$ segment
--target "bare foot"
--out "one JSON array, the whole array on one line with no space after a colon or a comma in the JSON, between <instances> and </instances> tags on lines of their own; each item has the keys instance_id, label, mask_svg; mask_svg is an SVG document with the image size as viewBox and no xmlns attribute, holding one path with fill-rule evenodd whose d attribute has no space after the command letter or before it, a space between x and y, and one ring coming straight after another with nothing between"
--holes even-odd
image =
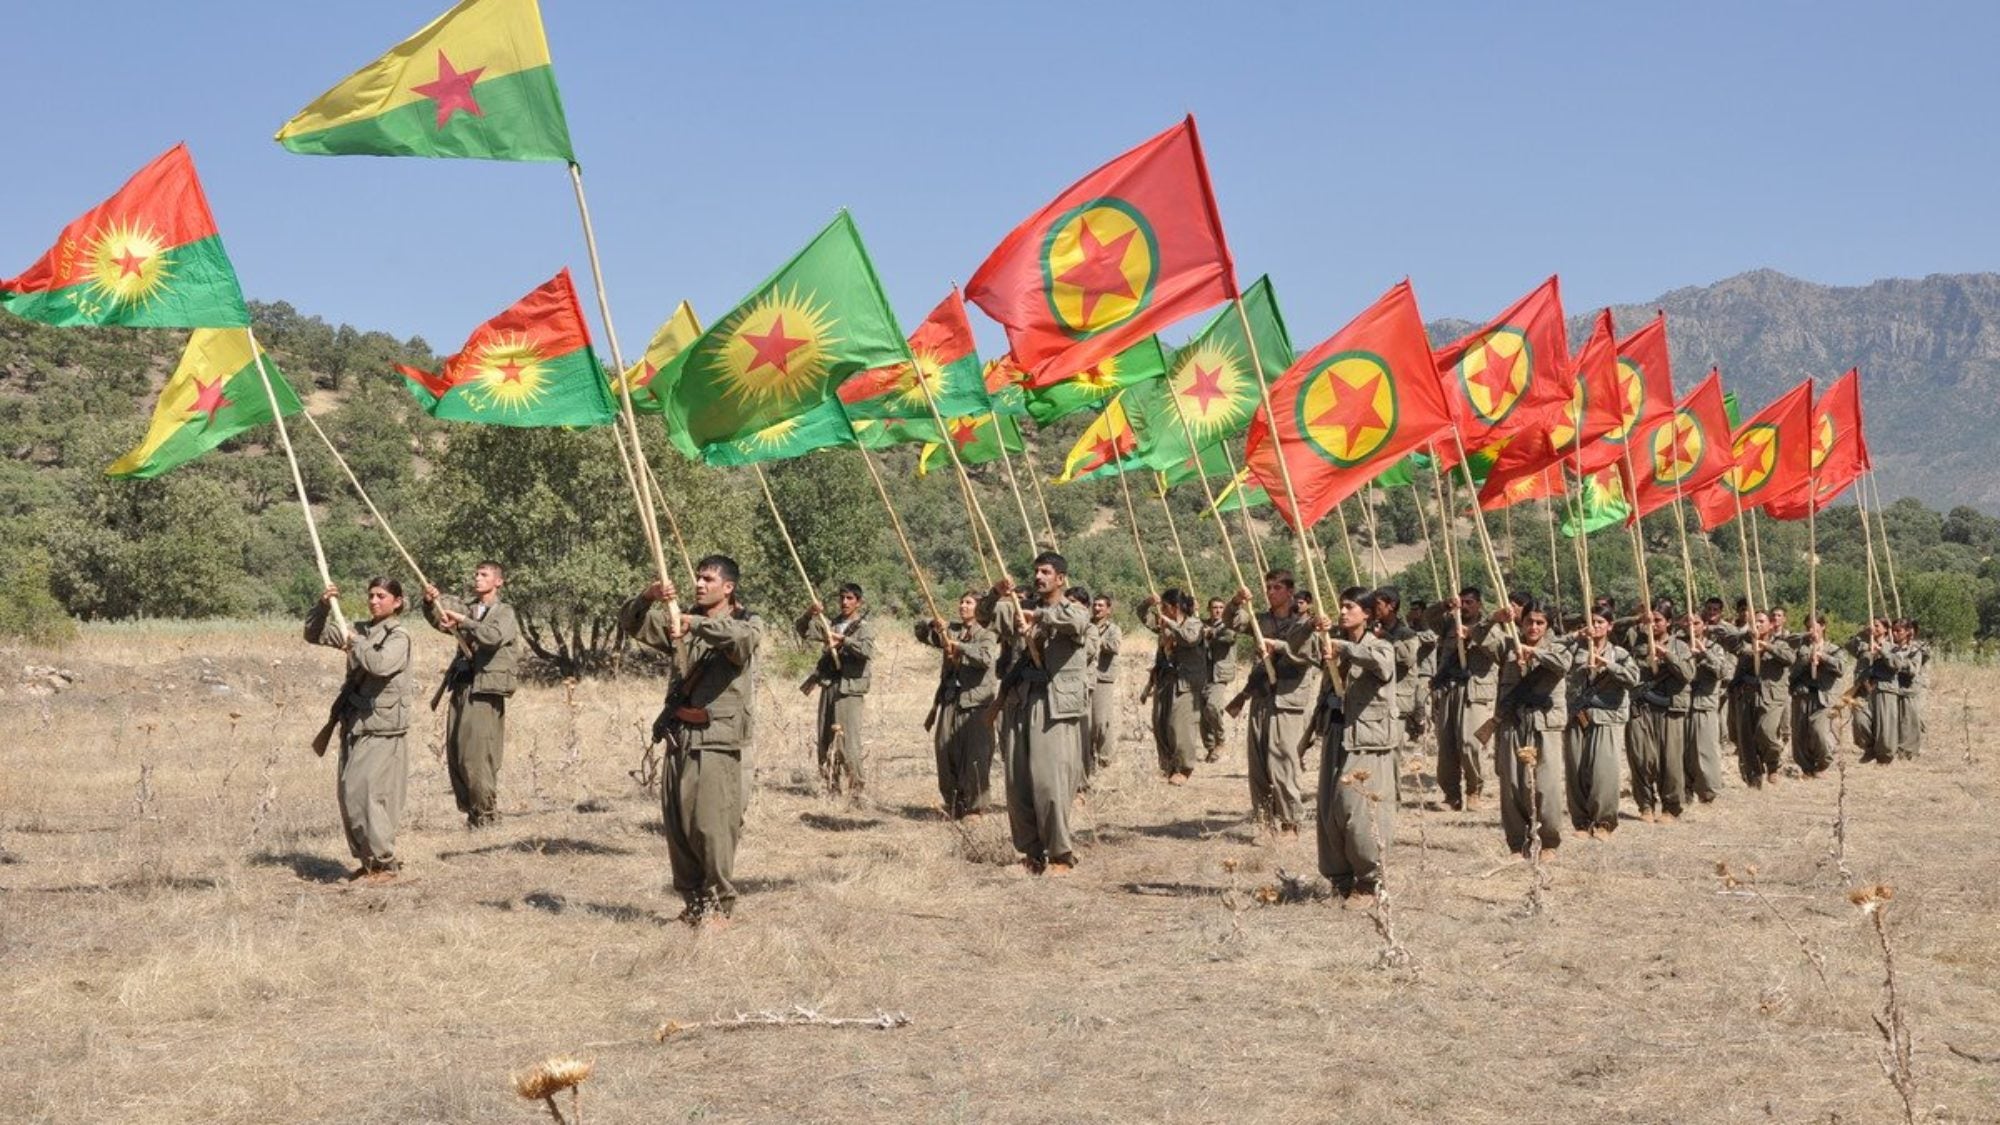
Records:
<instances>
[{"instance_id":1,"label":"bare foot","mask_svg":"<svg viewBox=\"0 0 2000 1125\"><path fill-rule=\"evenodd\" d=\"M1175 773L1167 776L1167 784L1175 786L1184 786L1187 782L1187 775Z\"/></svg>"},{"instance_id":2,"label":"bare foot","mask_svg":"<svg viewBox=\"0 0 2000 1125\"><path fill-rule=\"evenodd\" d=\"M1058 861L1052 861L1047 864L1045 872L1049 877L1067 877L1073 872L1073 863Z\"/></svg>"},{"instance_id":3,"label":"bare foot","mask_svg":"<svg viewBox=\"0 0 2000 1125\"><path fill-rule=\"evenodd\" d=\"M1656 821L1655 813L1649 809L1642 809L1639 813L1639 819L1643 822L1652 823Z\"/></svg>"}]
</instances>

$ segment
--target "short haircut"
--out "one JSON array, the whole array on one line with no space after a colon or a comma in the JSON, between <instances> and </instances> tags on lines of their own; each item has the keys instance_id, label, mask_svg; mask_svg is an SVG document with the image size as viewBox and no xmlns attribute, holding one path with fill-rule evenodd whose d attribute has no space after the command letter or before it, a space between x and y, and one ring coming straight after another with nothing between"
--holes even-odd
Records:
<instances>
[{"instance_id":1,"label":"short haircut","mask_svg":"<svg viewBox=\"0 0 2000 1125\"><path fill-rule=\"evenodd\" d=\"M969 587L961 591L959 596L960 600L969 597L977 601L984 595L982 591Z\"/></svg>"},{"instance_id":2,"label":"short haircut","mask_svg":"<svg viewBox=\"0 0 2000 1125\"><path fill-rule=\"evenodd\" d=\"M718 578L731 583L738 583L740 579L740 570L735 560L727 555L717 553L705 556L696 563L695 570L697 574L706 571L714 571Z\"/></svg>"},{"instance_id":3,"label":"short haircut","mask_svg":"<svg viewBox=\"0 0 2000 1125\"><path fill-rule=\"evenodd\" d=\"M1212 607L1220 605L1226 606L1226 599L1219 597L1210 597L1207 602L1208 606Z\"/></svg>"},{"instance_id":4,"label":"short haircut","mask_svg":"<svg viewBox=\"0 0 2000 1125\"><path fill-rule=\"evenodd\" d=\"M1092 602L1101 601L1108 605L1116 604L1112 593L1101 591L1096 593L1092 599Z\"/></svg>"},{"instance_id":5,"label":"short haircut","mask_svg":"<svg viewBox=\"0 0 2000 1125\"><path fill-rule=\"evenodd\" d=\"M1266 572L1264 579L1266 583L1275 583L1283 586L1288 589L1296 589L1296 580L1292 570L1277 568Z\"/></svg>"},{"instance_id":6,"label":"short haircut","mask_svg":"<svg viewBox=\"0 0 2000 1125\"><path fill-rule=\"evenodd\" d=\"M1460 591L1458 596L1462 599L1470 598L1471 600L1483 601L1483 596L1479 587L1475 586L1467 586Z\"/></svg>"},{"instance_id":7,"label":"short haircut","mask_svg":"<svg viewBox=\"0 0 2000 1125\"><path fill-rule=\"evenodd\" d=\"M1394 609L1400 611L1402 603L1399 589L1394 586L1381 586L1374 591L1374 595L1378 603L1386 603Z\"/></svg>"},{"instance_id":8,"label":"short haircut","mask_svg":"<svg viewBox=\"0 0 2000 1125\"><path fill-rule=\"evenodd\" d=\"M1734 603L1734 608L1739 611L1746 610L1750 607L1750 603L1747 596L1737 596Z\"/></svg>"},{"instance_id":9,"label":"short haircut","mask_svg":"<svg viewBox=\"0 0 2000 1125\"><path fill-rule=\"evenodd\" d=\"M1651 608L1653 612L1669 619L1675 618L1677 611L1677 605L1673 599L1669 597L1662 596L1655 599Z\"/></svg>"},{"instance_id":10,"label":"short haircut","mask_svg":"<svg viewBox=\"0 0 2000 1125\"><path fill-rule=\"evenodd\" d=\"M837 590L837 595L852 595L858 600L863 599L864 595L862 588L859 584L852 582L847 582L840 585Z\"/></svg>"},{"instance_id":11,"label":"short haircut","mask_svg":"<svg viewBox=\"0 0 2000 1125\"><path fill-rule=\"evenodd\" d=\"M1313 605L1313 598L1310 591L1300 590L1294 592L1294 601L1302 605L1309 606Z\"/></svg>"},{"instance_id":12,"label":"short haircut","mask_svg":"<svg viewBox=\"0 0 2000 1125\"><path fill-rule=\"evenodd\" d=\"M474 569L488 569L504 581L505 577L505 568L498 562L489 559L480 561Z\"/></svg>"},{"instance_id":13,"label":"short haircut","mask_svg":"<svg viewBox=\"0 0 2000 1125\"><path fill-rule=\"evenodd\" d=\"M1070 601L1085 605L1089 604L1091 600L1090 592L1087 588L1080 586L1069 586L1065 592L1066 598Z\"/></svg>"},{"instance_id":14,"label":"short haircut","mask_svg":"<svg viewBox=\"0 0 2000 1125\"><path fill-rule=\"evenodd\" d=\"M1067 576L1068 572L1066 558L1059 553L1054 551L1044 551L1033 558L1033 565L1036 569L1045 564L1050 566L1056 573Z\"/></svg>"},{"instance_id":15,"label":"short haircut","mask_svg":"<svg viewBox=\"0 0 2000 1125\"><path fill-rule=\"evenodd\" d=\"M1533 596L1524 590L1515 589L1509 592L1508 601L1514 606L1526 610L1534 601Z\"/></svg>"},{"instance_id":16,"label":"short haircut","mask_svg":"<svg viewBox=\"0 0 2000 1125\"><path fill-rule=\"evenodd\" d=\"M370 579L367 584L368 589L381 589L393 596L400 601L404 600L404 590L399 580L392 577L378 576Z\"/></svg>"},{"instance_id":17,"label":"short haircut","mask_svg":"<svg viewBox=\"0 0 2000 1125\"><path fill-rule=\"evenodd\" d=\"M1710 596L1704 600L1702 604L1704 609L1711 608L1721 608L1724 604L1724 600L1718 596Z\"/></svg>"},{"instance_id":18,"label":"short haircut","mask_svg":"<svg viewBox=\"0 0 2000 1125\"><path fill-rule=\"evenodd\" d=\"M1160 599L1164 603L1174 605L1184 613L1188 613L1192 611L1194 603L1193 596L1177 587L1168 587L1161 592Z\"/></svg>"}]
</instances>

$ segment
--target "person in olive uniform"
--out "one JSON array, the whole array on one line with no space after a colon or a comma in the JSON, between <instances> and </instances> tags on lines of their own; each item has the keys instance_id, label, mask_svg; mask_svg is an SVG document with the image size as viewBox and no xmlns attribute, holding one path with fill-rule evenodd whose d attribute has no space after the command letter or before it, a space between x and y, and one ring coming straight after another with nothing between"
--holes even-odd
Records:
<instances>
[{"instance_id":1,"label":"person in olive uniform","mask_svg":"<svg viewBox=\"0 0 2000 1125\"><path fill-rule=\"evenodd\" d=\"M750 782L743 760L754 721L757 661L766 625L735 597L740 576L735 560L718 553L696 562L693 606L676 614L677 588L670 582L653 584L621 608L620 625L636 641L668 653L674 666L664 704L652 728L655 739L665 743L667 762L662 775L662 812L673 884L686 906L680 919L691 924L725 924L738 899L734 873Z\"/></svg>"},{"instance_id":2,"label":"person in olive uniform","mask_svg":"<svg viewBox=\"0 0 2000 1125\"><path fill-rule=\"evenodd\" d=\"M1157 635L1159 645L1152 698L1154 734L1159 769L1170 785L1185 785L1201 752L1199 725L1200 700L1209 678L1203 623L1193 615L1193 598L1181 589L1169 587L1158 596L1148 595L1140 604L1142 625Z\"/></svg>"},{"instance_id":3,"label":"person in olive uniform","mask_svg":"<svg viewBox=\"0 0 2000 1125\"><path fill-rule=\"evenodd\" d=\"M1309 708L1315 699L1316 636L1313 619L1298 608L1294 574L1277 568L1265 575L1266 610L1252 614L1249 589L1238 589L1228 606L1231 629L1262 638L1262 657L1252 662L1245 687L1228 708L1232 715L1248 704L1246 760L1251 813L1260 822L1276 825L1282 834L1298 834L1303 808L1299 779L1301 746L1311 733Z\"/></svg>"},{"instance_id":4,"label":"person in olive uniform","mask_svg":"<svg viewBox=\"0 0 2000 1125\"><path fill-rule=\"evenodd\" d=\"M497 823L497 785L504 757L505 718L508 702L514 691L520 658L520 631L516 612L499 597L505 582L504 568L494 561L479 562L473 574L473 599L469 604L427 585L424 592L424 614L433 628L453 636L459 647L439 692L449 692L446 744L447 768L457 807L473 828Z\"/></svg>"},{"instance_id":5,"label":"person in olive uniform","mask_svg":"<svg viewBox=\"0 0 2000 1125\"><path fill-rule=\"evenodd\" d=\"M1690 684L1684 771L1686 790L1684 802L1712 802L1722 787L1720 701L1736 661L1709 632L1722 618L1723 604L1721 598L1709 598L1699 614L1686 620L1683 634L1694 660L1695 675Z\"/></svg>"},{"instance_id":6,"label":"person in olive uniform","mask_svg":"<svg viewBox=\"0 0 2000 1125\"><path fill-rule=\"evenodd\" d=\"M1084 769L1086 784L1113 760L1117 728L1117 658L1122 645L1122 630L1113 617L1114 601L1111 595L1100 593L1090 602L1090 620L1086 630L1087 677L1090 682L1090 709L1086 724Z\"/></svg>"},{"instance_id":7,"label":"person in olive uniform","mask_svg":"<svg viewBox=\"0 0 2000 1125\"><path fill-rule=\"evenodd\" d=\"M932 732L940 795L947 816L955 820L982 814L989 797L994 741L992 728L984 719L984 711L997 695L998 638L991 628L978 621L979 593L967 590L958 601L959 622L948 625L940 620L920 622L914 627L917 641L942 651L939 679L925 727Z\"/></svg>"},{"instance_id":8,"label":"person in olive uniform","mask_svg":"<svg viewBox=\"0 0 2000 1125\"><path fill-rule=\"evenodd\" d=\"M336 792L344 833L351 853L360 865L349 877L373 884L393 880L403 864L395 852L395 841L405 805L407 770L406 732L409 726L411 639L398 617L405 607L402 586L395 578L372 578L367 589L370 618L342 634L331 617L339 589L329 584L306 618L304 633L307 642L345 651L347 673L328 720L337 727L340 743Z\"/></svg>"},{"instance_id":9,"label":"person in olive uniform","mask_svg":"<svg viewBox=\"0 0 2000 1125\"><path fill-rule=\"evenodd\" d=\"M1350 908L1370 906L1379 890L1387 849L1393 838L1396 807L1394 753L1401 740L1395 702L1395 655L1391 645L1372 631L1373 595L1357 586L1341 592L1337 630L1322 617L1318 622L1329 674L1341 688L1343 723L1337 743L1325 745L1319 769L1317 830L1319 869Z\"/></svg>"},{"instance_id":10,"label":"person in olive uniform","mask_svg":"<svg viewBox=\"0 0 2000 1125\"><path fill-rule=\"evenodd\" d=\"M1748 629L1726 633L1724 644L1739 657L1733 691L1736 696L1737 745L1740 767L1745 780L1753 789L1777 784L1784 744L1779 713L1789 705L1788 681L1795 650L1788 640L1775 632L1770 614L1759 609Z\"/></svg>"},{"instance_id":11,"label":"person in olive uniform","mask_svg":"<svg viewBox=\"0 0 2000 1125\"><path fill-rule=\"evenodd\" d=\"M1846 673L1845 657L1840 648L1825 638L1826 619L1823 612L1815 619L1809 619L1808 630L1801 640L1790 676L1790 688L1793 712L1793 756L1803 775L1808 779L1817 777L1832 765L1836 747L1832 721L1834 707L1838 702L1840 681Z\"/></svg>"},{"instance_id":12,"label":"person in olive uniform","mask_svg":"<svg viewBox=\"0 0 2000 1125\"><path fill-rule=\"evenodd\" d=\"M1483 609L1480 590L1468 586L1460 594L1433 607L1428 625L1438 635L1437 670L1432 680L1438 731L1438 780L1447 804L1454 809L1476 809L1484 790L1483 745L1477 734L1492 717L1497 693L1498 668L1490 644L1494 630L1492 622L1482 620Z\"/></svg>"},{"instance_id":13,"label":"person in olive uniform","mask_svg":"<svg viewBox=\"0 0 2000 1125\"><path fill-rule=\"evenodd\" d=\"M828 623L822 604L815 600L794 624L797 637L823 647L813 673L801 685L801 692L819 691L816 736L818 766L829 791L859 798L866 785L864 728L865 698L871 683L870 667L874 648L874 627L868 619L860 585L850 582L838 587L838 617Z\"/></svg>"},{"instance_id":14,"label":"person in olive uniform","mask_svg":"<svg viewBox=\"0 0 2000 1125\"><path fill-rule=\"evenodd\" d=\"M1077 862L1068 820L1081 777L1084 721L1089 709L1089 673L1084 649L1088 612L1066 599L1067 561L1057 552L1044 552L1034 559L1033 596L1025 605L1016 599L1011 583L1004 580L993 591L995 626L1003 644L1018 650L1004 686L1000 720L1011 728L1000 740L1006 759L1009 816L1014 846L1031 874L1067 875Z\"/></svg>"},{"instance_id":15,"label":"person in olive uniform","mask_svg":"<svg viewBox=\"0 0 2000 1125\"><path fill-rule=\"evenodd\" d=\"M1229 625L1226 600L1212 597L1207 603L1207 616L1202 622L1203 642L1208 662L1208 676L1200 698L1200 732L1204 749L1203 762L1213 763L1217 761L1226 736L1224 709L1229 687L1237 672L1236 648L1239 634Z\"/></svg>"},{"instance_id":16,"label":"person in olive uniform","mask_svg":"<svg viewBox=\"0 0 2000 1125\"><path fill-rule=\"evenodd\" d=\"M1497 727L1495 765L1504 837L1511 852L1524 855L1538 838L1544 859L1551 859L1561 844L1565 800L1563 734L1568 723L1567 682L1574 655L1571 641L1551 632L1548 609L1532 599L1518 610L1518 629L1500 633L1500 668L1496 714Z\"/></svg>"},{"instance_id":17,"label":"person in olive uniform","mask_svg":"<svg viewBox=\"0 0 2000 1125\"><path fill-rule=\"evenodd\" d=\"M1591 612L1576 660L1577 671L1570 700L1572 730L1565 744L1568 808L1574 831L1601 839L1614 832L1618 824L1619 760L1624 750L1626 727L1630 718L1630 694L1642 679L1643 669L1625 649L1612 641L1613 611L1605 606Z\"/></svg>"},{"instance_id":18,"label":"person in olive uniform","mask_svg":"<svg viewBox=\"0 0 2000 1125\"><path fill-rule=\"evenodd\" d=\"M1647 673L1636 694L1635 713L1626 732L1631 789L1642 821L1671 823L1679 819L1687 786L1684 774L1687 739L1687 718L1695 666L1691 648L1669 629L1675 605L1668 599L1658 599L1638 625L1636 658Z\"/></svg>"}]
</instances>

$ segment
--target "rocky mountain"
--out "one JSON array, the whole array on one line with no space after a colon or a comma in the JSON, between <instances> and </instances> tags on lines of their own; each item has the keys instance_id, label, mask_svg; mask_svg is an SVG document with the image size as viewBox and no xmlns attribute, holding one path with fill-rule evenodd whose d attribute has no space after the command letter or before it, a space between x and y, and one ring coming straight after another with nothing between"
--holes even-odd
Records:
<instances>
[{"instance_id":1,"label":"rocky mountain","mask_svg":"<svg viewBox=\"0 0 2000 1125\"><path fill-rule=\"evenodd\" d=\"M1851 367L1860 367L1867 438L1885 500L1911 495L1940 510L1961 504L2000 514L2000 315L2000 274L1934 275L1918 280L1890 279L1852 288L1821 285L1760 269L1701 287L1679 288L1645 304L1613 306L1620 332L1631 331L1660 309L1666 310L1676 385L1684 391L1715 365L1749 414L1809 374L1824 384ZM1473 326L1452 322L1433 326L1440 339L1452 338ZM1572 342L1580 342L1589 327L1589 316L1578 316L1572 323Z\"/></svg>"}]
</instances>

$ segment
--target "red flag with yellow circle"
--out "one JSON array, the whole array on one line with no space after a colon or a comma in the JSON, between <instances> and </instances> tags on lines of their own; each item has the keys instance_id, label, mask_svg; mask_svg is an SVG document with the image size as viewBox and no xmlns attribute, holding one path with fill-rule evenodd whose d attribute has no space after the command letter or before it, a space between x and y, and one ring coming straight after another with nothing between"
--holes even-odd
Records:
<instances>
[{"instance_id":1,"label":"red flag with yellow circle","mask_svg":"<svg viewBox=\"0 0 2000 1125\"><path fill-rule=\"evenodd\" d=\"M1479 449L1538 426L1549 411L1559 408L1570 398L1570 355L1558 277L1552 276L1483 327L1436 352L1436 365L1445 378L1461 437L1467 449ZM1450 468L1455 457L1440 467Z\"/></svg>"},{"instance_id":2,"label":"red flag with yellow circle","mask_svg":"<svg viewBox=\"0 0 2000 1125\"><path fill-rule=\"evenodd\" d=\"M1812 382L1810 378L1792 389L1736 429L1733 439L1733 469L1693 497L1704 531L1712 530L1775 497L1781 497L1809 480L1811 464Z\"/></svg>"},{"instance_id":3,"label":"red flag with yellow circle","mask_svg":"<svg viewBox=\"0 0 2000 1125\"><path fill-rule=\"evenodd\" d=\"M1193 119L1187 119L1079 180L1007 235L968 281L964 295L1005 328L1013 355L1037 388L1072 376L1161 328L1238 295L1232 266Z\"/></svg>"},{"instance_id":4,"label":"red flag with yellow circle","mask_svg":"<svg viewBox=\"0 0 2000 1125\"><path fill-rule=\"evenodd\" d=\"M1674 411L1674 393L1663 313L1617 344L1609 396L1600 396L1585 404L1585 445L1571 468L1585 475L1623 461L1634 435L1645 431ZM1635 468L1644 460L1644 448L1634 444L1630 450ZM1593 431L1600 435L1593 441L1589 438Z\"/></svg>"},{"instance_id":5,"label":"red flag with yellow circle","mask_svg":"<svg viewBox=\"0 0 2000 1125\"><path fill-rule=\"evenodd\" d=\"M1634 506L1628 522L1635 521L1654 510L1709 486L1734 467L1734 453L1728 416L1718 370L1713 370L1675 409L1657 421L1637 428L1631 458L1623 462L1629 498Z\"/></svg>"},{"instance_id":6,"label":"red flag with yellow circle","mask_svg":"<svg viewBox=\"0 0 2000 1125\"><path fill-rule=\"evenodd\" d=\"M1768 501L1763 509L1775 519L1797 520L1826 507L1862 473L1873 467L1864 438L1857 369L1850 369L1821 396L1813 409L1813 436L1807 482L1796 486L1791 492Z\"/></svg>"},{"instance_id":7,"label":"red flag with yellow circle","mask_svg":"<svg viewBox=\"0 0 2000 1125\"><path fill-rule=\"evenodd\" d=\"M1385 465L1451 430L1452 408L1446 398L1411 284L1405 279L1354 320L1293 364L1271 389L1275 431L1262 410L1252 418L1244 460L1267 487L1275 508L1295 527L1311 525L1374 477ZM1287 493L1280 461L1289 471L1293 492Z\"/></svg>"}]
</instances>

